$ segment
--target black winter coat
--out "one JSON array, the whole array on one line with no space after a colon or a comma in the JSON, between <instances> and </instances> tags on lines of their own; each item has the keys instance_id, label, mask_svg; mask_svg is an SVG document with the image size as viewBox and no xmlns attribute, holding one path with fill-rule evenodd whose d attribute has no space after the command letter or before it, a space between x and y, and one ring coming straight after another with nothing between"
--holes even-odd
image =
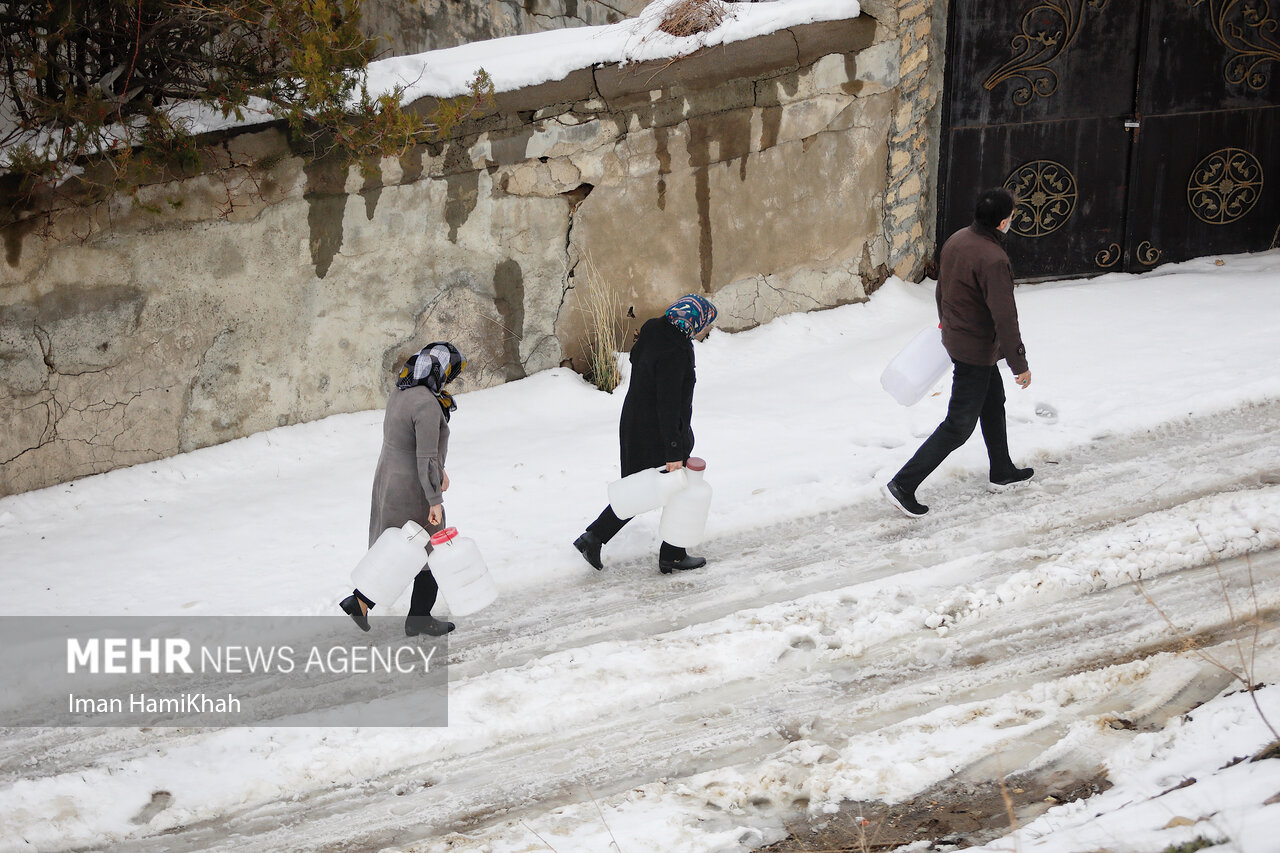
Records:
<instances>
[{"instance_id":1,"label":"black winter coat","mask_svg":"<svg viewBox=\"0 0 1280 853\"><path fill-rule=\"evenodd\" d=\"M647 320L642 327L630 354L632 368L629 388L623 404L620 421L621 472L623 476L674 461L684 462L692 452L694 441L691 425L695 372L693 341L663 317Z\"/></svg>"}]
</instances>

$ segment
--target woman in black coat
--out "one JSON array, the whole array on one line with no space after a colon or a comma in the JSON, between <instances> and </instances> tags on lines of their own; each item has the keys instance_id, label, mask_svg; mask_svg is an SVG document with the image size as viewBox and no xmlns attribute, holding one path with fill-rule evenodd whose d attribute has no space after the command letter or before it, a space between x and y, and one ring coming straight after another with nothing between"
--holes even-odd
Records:
<instances>
[{"instance_id":1,"label":"woman in black coat","mask_svg":"<svg viewBox=\"0 0 1280 853\"><path fill-rule=\"evenodd\" d=\"M689 294L674 302L661 317L650 319L642 327L629 356L632 367L629 387L623 404L619 427L622 476L665 465L668 472L681 469L693 450L694 438L691 425L695 372L693 340L704 338L716 316L715 306L701 295ZM601 549L630 519L619 519L609 505L573 544L591 565L602 570ZM659 554L659 567L663 574L702 567L706 558L687 555L685 549L663 542Z\"/></svg>"}]
</instances>

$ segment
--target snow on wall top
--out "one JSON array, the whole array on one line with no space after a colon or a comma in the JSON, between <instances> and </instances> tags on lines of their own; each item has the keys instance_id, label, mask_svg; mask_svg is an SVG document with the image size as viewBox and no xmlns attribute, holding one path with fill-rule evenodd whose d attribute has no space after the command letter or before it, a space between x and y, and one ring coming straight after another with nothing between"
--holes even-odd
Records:
<instances>
[{"instance_id":1,"label":"snow on wall top","mask_svg":"<svg viewBox=\"0 0 1280 853\"><path fill-rule=\"evenodd\" d=\"M464 94L481 67L489 74L496 92L510 91L541 83L561 80L573 71L603 64L617 64L678 58L704 47L733 43L791 27L817 22L845 20L860 16L859 0L780 0L727 3L725 20L711 32L684 37L675 37L658 29L667 9L684 0L655 0L636 18L610 25L564 29L481 41L454 47L377 61L368 66L368 90L374 97L403 85L402 101L407 104L425 96L450 97ZM184 124L189 133L197 134L270 122L276 118L268 102L253 97L238 117L222 115L217 109L195 102L174 103L167 108L170 119ZM0 108L0 135L13 127L13 119ZM0 172L9 166L8 150L0 146ZM39 135L25 140L38 150L48 141ZM121 127L118 137L128 140L130 133Z\"/></svg>"},{"instance_id":2,"label":"snow on wall top","mask_svg":"<svg viewBox=\"0 0 1280 853\"><path fill-rule=\"evenodd\" d=\"M450 97L464 94L477 71L482 68L491 76L496 92L508 91L565 78L571 72L601 64L627 63L677 58L703 47L732 43L803 24L854 18L860 14L859 0L774 0L770 2L727 4L726 20L710 32L679 38L657 29L666 10L682 0L655 0L636 18L610 25L563 29L476 42L458 46L378 61L369 65L369 91L387 92L397 85L405 86L405 103L425 96Z\"/></svg>"}]
</instances>

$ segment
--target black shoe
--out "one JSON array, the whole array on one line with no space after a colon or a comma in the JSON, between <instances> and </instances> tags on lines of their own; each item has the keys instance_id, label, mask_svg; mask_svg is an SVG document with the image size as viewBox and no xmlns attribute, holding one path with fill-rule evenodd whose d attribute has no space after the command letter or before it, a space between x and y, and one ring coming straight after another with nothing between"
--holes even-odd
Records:
<instances>
[{"instance_id":1,"label":"black shoe","mask_svg":"<svg viewBox=\"0 0 1280 853\"><path fill-rule=\"evenodd\" d=\"M367 613L362 610L357 596L354 593L341 601L339 605L342 610L347 613L360 629L367 632L370 631L370 624L367 617Z\"/></svg>"},{"instance_id":2,"label":"black shoe","mask_svg":"<svg viewBox=\"0 0 1280 853\"><path fill-rule=\"evenodd\" d=\"M1028 467L1026 468L1017 468L1013 469L1012 473L999 476L994 475L990 477L990 482L996 486L1007 486L1028 480L1034 475L1034 468Z\"/></svg>"},{"instance_id":3,"label":"black shoe","mask_svg":"<svg viewBox=\"0 0 1280 853\"><path fill-rule=\"evenodd\" d=\"M928 512L928 507L920 503L909 493L893 480L890 480L884 487L883 491L891 503L907 516L914 518L920 517Z\"/></svg>"},{"instance_id":4,"label":"black shoe","mask_svg":"<svg viewBox=\"0 0 1280 853\"><path fill-rule=\"evenodd\" d=\"M406 617L405 626L405 635L411 637L420 634L425 634L433 636L442 636L454 630L456 626L451 622L436 619L429 614L423 615L410 614Z\"/></svg>"},{"instance_id":5,"label":"black shoe","mask_svg":"<svg viewBox=\"0 0 1280 853\"><path fill-rule=\"evenodd\" d=\"M665 574L669 574L676 571L685 571L700 568L706 565L706 559L702 557L698 557L686 555L682 558L674 560L660 559L659 566L661 573Z\"/></svg>"},{"instance_id":6,"label":"black shoe","mask_svg":"<svg viewBox=\"0 0 1280 853\"><path fill-rule=\"evenodd\" d=\"M603 544L597 536L588 530L578 537L572 545L581 553L585 560L597 570L602 570L601 549Z\"/></svg>"}]
</instances>

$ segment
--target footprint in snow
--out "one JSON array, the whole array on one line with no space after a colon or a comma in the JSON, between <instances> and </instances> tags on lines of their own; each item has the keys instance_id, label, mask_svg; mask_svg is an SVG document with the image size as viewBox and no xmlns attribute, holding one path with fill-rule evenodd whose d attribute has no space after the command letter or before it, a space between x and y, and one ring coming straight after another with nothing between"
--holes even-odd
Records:
<instances>
[{"instance_id":1,"label":"footprint in snow","mask_svg":"<svg viewBox=\"0 0 1280 853\"><path fill-rule=\"evenodd\" d=\"M133 825L143 825L149 823L158 814L168 808L172 801L172 795L166 791L155 791L151 796L149 803L142 808L130 821Z\"/></svg>"}]
</instances>

